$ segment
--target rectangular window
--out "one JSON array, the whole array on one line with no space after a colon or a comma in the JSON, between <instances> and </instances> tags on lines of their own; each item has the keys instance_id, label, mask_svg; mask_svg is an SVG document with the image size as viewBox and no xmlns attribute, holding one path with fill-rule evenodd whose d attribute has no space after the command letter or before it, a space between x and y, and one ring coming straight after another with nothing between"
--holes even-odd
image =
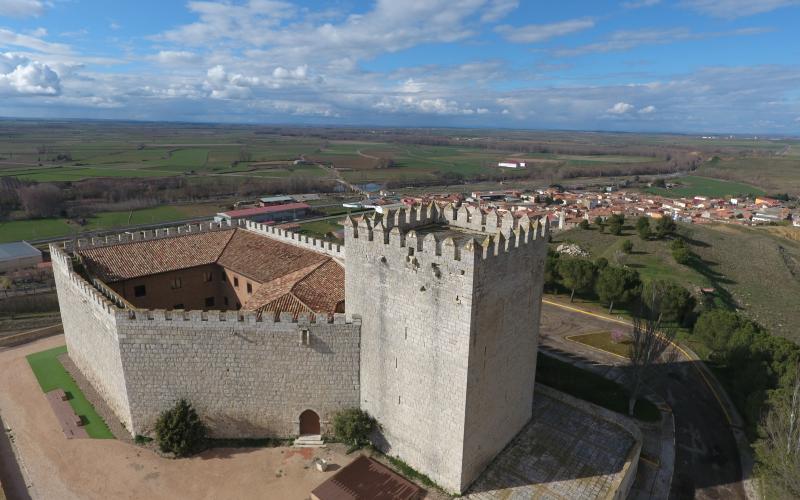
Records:
<instances>
[{"instance_id":1,"label":"rectangular window","mask_svg":"<svg viewBox=\"0 0 800 500\"><path fill-rule=\"evenodd\" d=\"M182 288L182 279L178 277L177 278L173 278L171 281L171 287L173 290Z\"/></svg>"},{"instance_id":2,"label":"rectangular window","mask_svg":"<svg viewBox=\"0 0 800 500\"><path fill-rule=\"evenodd\" d=\"M134 287L134 296L137 297L142 297L146 295L146 286L144 285L138 285Z\"/></svg>"},{"instance_id":3,"label":"rectangular window","mask_svg":"<svg viewBox=\"0 0 800 500\"><path fill-rule=\"evenodd\" d=\"M310 344L310 331L306 329L302 329L304 330L301 330L301 345L305 346L309 346Z\"/></svg>"},{"instance_id":4,"label":"rectangular window","mask_svg":"<svg viewBox=\"0 0 800 500\"><path fill-rule=\"evenodd\" d=\"M238 277L234 276L234 287L238 288L239 286L239 282Z\"/></svg>"},{"instance_id":5,"label":"rectangular window","mask_svg":"<svg viewBox=\"0 0 800 500\"><path fill-rule=\"evenodd\" d=\"M205 300L205 307L214 307L215 303L215 298L213 297L206 297Z\"/></svg>"},{"instance_id":6,"label":"rectangular window","mask_svg":"<svg viewBox=\"0 0 800 500\"><path fill-rule=\"evenodd\" d=\"M221 281L225 282L226 280L227 282L227 276L225 272L222 272L221 275Z\"/></svg>"},{"instance_id":7,"label":"rectangular window","mask_svg":"<svg viewBox=\"0 0 800 500\"><path fill-rule=\"evenodd\" d=\"M211 282L213 278L213 276L212 272L208 271L207 271L203 273L204 281L205 282Z\"/></svg>"},{"instance_id":8,"label":"rectangular window","mask_svg":"<svg viewBox=\"0 0 800 500\"><path fill-rule=\"evenodd\" d=\"M248 294L252 294L252 285L249 281L247 284L247 292Z\"/></svg>"},{"instance_id":9,"label":"rectangular window","mask_svg":"<svg viewBox=\"0 0 800 500\"><path fill-rule=\"evenodd\" d=\"M227 296L226 296L223 298L223 302L225 306L228 306L229 304L229 300Z\"/></svg>"}]
</instances>

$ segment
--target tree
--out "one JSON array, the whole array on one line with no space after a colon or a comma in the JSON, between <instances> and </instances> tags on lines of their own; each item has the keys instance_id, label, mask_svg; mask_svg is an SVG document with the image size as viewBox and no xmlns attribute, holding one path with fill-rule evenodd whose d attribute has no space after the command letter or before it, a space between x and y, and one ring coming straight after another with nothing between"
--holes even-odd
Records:
<instances>
[{"instance_id":1,"label":"tree","mask_svg":"<svg viewBox=\"0 0 800 500\"><path fill-rule=\"evenodd\" d=\"M206 432L206 427L200 420L192 405L182 398L174 407L163 412L156 422L155 429L158 446L162 452L173 453L179 457L187 456L198 448L205 438Z\"/></svg>"},{"instance_id":2,"label":"tree","mask_svg":"<svg viewBox=\"0 0 800 500\"><path fill-rule=\"evenodd\" d=\"M613 312L614 303L628 303L640 294L641 283L638 272L623 267L607 266L599 272L595 288L595 290L601 302L609 305L609 315Z\"/></svg>"},{"instance_id":3,"label":"tree","mask_svg":"<svg viewBox=\"0 0 800 500\"><path fill-rule=\"evenodd\" d=\"M572 303L576 291L583 292L591 290L594 284L596 270L594 265L591 261L581 258L560 258L557 268L561 283L566 288L571 290L570 301Z\"/></svg>"},{"instance_id":4,"label":"tree","mask_svg":"<svg viewBox=\"0 0 800 500\"><path fill-rule=\"evenodd\" d=\"M672 255L675 261L679 264L685 265L689 263L691 259L692 254L688 247L683 240L679 239L678 240L674 240L670 246Z\"/></svg>"},{"instance_id":5,"label":"tree","mask_svg":"<svg viewBox=\"0 0 800 500\"><path fill-rule=\"evenodd\" d=\"M370 435L376 427L376 421L366 412L358 408L349 408L336 413L333 420L334 434L341 441L354 447L368 444Z\"/></svg>"},{"instance_id":6,"label":"tree","mask_svg":"<svg viewBox=\"0 0 800 500\"><path fill-rule=\"evenodd\" d=\"M656 225L655 232L657 239L664 239L665 237L674 235L677 229L677 226L674 220L669 217L665 216L658 219Z\"/></svg>"},{"instance_id":7,"label":"tree","mask_svg":"<svg viewBox=\"0 0 800 500\"><path fill-rule=\"evenodd\" d=\"M636 226L637 232L641 240L649 240L651 236L651 230L650 223L648 218L644 216L638 218Z\"/></svg>"},{"instance_id":8,"label":"tree","mask_svg":"<svg viewBox=\"0 0 800 500\"><path fill-rule=\"evenodd\" d=\"M596 216L594 219L594 223L598 228L600 232L603 232L605 224L603 218L600 216Z\"/></svg>"},{"instance_id":9,"label":"tree","mask_svg":"<svg viewBox=\"0 0 800 500\"><path fill-rule=\"evenodd\" d=\"M621 245L621 247L622 251L626 254L630 254L633 250L633 243L628 239L624 239Z\"/></svg>"},{"instance_id":10,"label":"tree","mask_svg":"<svg viewBox=\"0 0 800 500\"><path fill-rule=\"evenodd\" d=\"M697 303L695 297L684 287L672 281L664 280L655 280L645 285L643 289L643 294L655 295L659 300L658 308L660 312L660 317L661 321L678 323L685 326L688 322L691 314Z\"/></svg>"},{"instance_id":11,"label":"tree","mask_svg":"<svg viewBox=\"0 0 800 500\"><path fill-rule=\"evenodd\" d=\"M609 232L614 235L621 235L624 223L625 217L621 214L613 214L608 220Z\"/></svg>"},{"instance_id":12,"label":"tree","mask_svg":"<svg viewBox=\"0 0 800 500\"><path fill-rule=\"evenodd\" d=\"M728 311L721 309L712 309L701 314L694 326L693 333L696 336L710 349L716 354L724 354L730 347L735 334L742 325L742 321L735 312Z\"/></svg>"},{"instance_id":13,"label":"tree","mask_svg":"<svg viewBox=\"0 0 800 500\"><path fill-rule=\"evenodd\" d=\"M18 195L21 203L28 216L32 218L43 217L51 217L60 214L63 209L63 195L61 190L56 186L52 184L42 184L19 188Z\"/></svg>"},{"instance_id":14,"label":"tree","mask_svg":"<svg viewBox=\"0 0 800 500\"><path fill-rule=\"evenodd\" d=\"M770 497L781 498L800 498L800 364L795 368L794 381L785 388L775 392L770 401L770 410L763 419L760 429L762 437L756 444L756 455L760 471L767 479L767 487L770 491Z\"/></svg>"},{"instance_id":15,"label":"tree","mask_svg":"<svg viewBox=\"0 0 800 500\"><path fill-rule=\"evenodd\" d=\"M549 248L545 262L544 279L544 286L549 288L555 292L557 291L558 284L560 283L560 276L557 269L559 261L560 254Z\"/></svg>"},{"instance_id":16,"label":"tree","mask_svg":"<svg viewBox=\"0 0 800 500\"><path fill-rule=\"evenodd\" d=\"M588 230L590 227L589 221L585 219L584 219L578 224L580 228L584 230Z\"/></svg>"},{"instance_id":17,"label":"tree","mask_svg":"<svg viewBox=\"0 0 800 500\"><path fill-rule=\"evenodd\" d=\"M654 366L660 362L670 363L676 358L676 351L672 348L676 330L672 328L665 327L658 318L660 314L658 307L660 300L654 291L650 295L641 297L639 309L633 316L633 327L631 331L629 349L629 367L627 380L629 387L629 400L628 409L629 415L633 416L636 402L645 387L652 384L663 374L663 370L658 369Z\"/></svg>"}]
</instances>

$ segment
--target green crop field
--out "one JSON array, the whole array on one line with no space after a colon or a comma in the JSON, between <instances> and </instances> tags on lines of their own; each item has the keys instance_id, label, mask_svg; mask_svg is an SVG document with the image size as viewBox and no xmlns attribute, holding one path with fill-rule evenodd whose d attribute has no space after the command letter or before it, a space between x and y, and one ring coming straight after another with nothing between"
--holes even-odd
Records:
<instances>
[{"instance_id":1,"label":"green crop field","mask_svg":"<svg viewBox=\"0 0 800 500\"><path fill-rule=\"evenodd\" d=\"M738 307L747 315L765 326L774 334L800 341L800 333L795 327L800 321L800 309L797 305L797 299L800 295L800 230L784 228L787 234L766 228L750 228L734 225L693 225L679 224L679 232L688 242L691 250L697 257L691 265L679 265L672 258L668 241L641 241L632 227L626 226L623 236L615 236L593 229L587 230L575 229L555 234L553 244L569 241L578 244L590 253L592 258L605 257L612 263L625 265L638 271L644 280L664 279L673 280L694 290L698 287L712 287L716 289L719 300L731 307ZM620 252L621 241L629 238L635 246L630 256Z\"/></svg>"},{"instance_id":2,"label":"green crop field","mask_svg":"<svg viewBox=\"0 0 800 500\"><path fill-rule=\"evenodd\" d=\"M56 348L29 355L27 357L28 362L43 392L47 392L57 389L63 389L70 397L69 402L75 413L83 419L85 423L84 428L90 437L101 439L114 439L113 435L106 424L98 414L57 358L68 351L65 345Z\"/></svg>"},{"instance_id":3,"label":"green crop field","mask_svg":"<svg viewBox=\"0 0 800 500\"><path fill-rule=\"evenodd\" d=\"M152 224L202 216L210 216L219 211L220 207L213 204L202 205L164 206L133 211L111 212L100 213L88 219L86 225L82 226L72 223L68 223L66 219L46 219L0 222L0 243L23 240L28 241L66 236L79 232L88 232L142 224Z\"/></svg>"},{"instance_id":4,"label":"green crop field","mask_svg":"<svg viewBox=\"0 0 800 500\"><path fill-rule=\"evenodd\" d=\"M766 193L761 189L751 185L741 183L696 176L686 176L669 181L678 184L678 186L670 189L662 188L648 188L647 192L669 197L684 197L701 196L720 197L746 195L763 195Z\"/></svg>"}]
</instances>

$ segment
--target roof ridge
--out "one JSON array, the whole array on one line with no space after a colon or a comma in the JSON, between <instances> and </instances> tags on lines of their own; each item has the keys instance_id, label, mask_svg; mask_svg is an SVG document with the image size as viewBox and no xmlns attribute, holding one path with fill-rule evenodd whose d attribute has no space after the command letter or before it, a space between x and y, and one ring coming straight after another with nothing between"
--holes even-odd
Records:
<instances>
[{"instance_id":1,"label":"roof ridge","mask_svg":"<svg viewBox=\"0 0 800 500\"><path fill-rule=\"evenodd\" d=\"M331 257L327 257L327 258L320 261L320 262L313 266L313 269L311 269L300 278L296 280L290 289L290 294L295 295L294 291L298 284L307 278L313 273L317 271L322 265L326 264L333 259ZM312 266L307 266L307 268L311 268ZM299 271L303 269L297 270Z\"/></svg>"},{"instance_id":2,"label":"roof ridge","mask_svg":"<svg viewBox=\"0 0 800 500\"><path fill-rule=\"evenodd\" d=\"M235 233L238 231L238 228L234 228L224 245L217 256L214 260L214 263L219 265L218 262L231 242Z\"/></svg>"}]
</instances>

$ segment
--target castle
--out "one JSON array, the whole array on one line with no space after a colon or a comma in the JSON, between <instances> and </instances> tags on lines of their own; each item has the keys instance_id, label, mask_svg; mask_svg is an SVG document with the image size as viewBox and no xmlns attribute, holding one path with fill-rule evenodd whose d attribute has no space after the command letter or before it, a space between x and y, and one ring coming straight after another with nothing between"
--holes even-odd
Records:
<instances>
[{"instance_id":1,"label":"castle","mask_svg":"<svg viewBox=\"0 0 800 500\"><path fill-rule=\"evenodd\" d=\"M329 433L333 414L344 408L361 407L381 423L374 441L386 453L397 456L450 491L463 492L531 418L541 297L548 230L547 222L461 206L430 204L346 219L344 247L252 222L208 223L75 241L51 251L68 352L73 361L132 435L150 433L159 414L181 397L191 402L216 437L290 436Z\"/></svg>"}]
</instances>

